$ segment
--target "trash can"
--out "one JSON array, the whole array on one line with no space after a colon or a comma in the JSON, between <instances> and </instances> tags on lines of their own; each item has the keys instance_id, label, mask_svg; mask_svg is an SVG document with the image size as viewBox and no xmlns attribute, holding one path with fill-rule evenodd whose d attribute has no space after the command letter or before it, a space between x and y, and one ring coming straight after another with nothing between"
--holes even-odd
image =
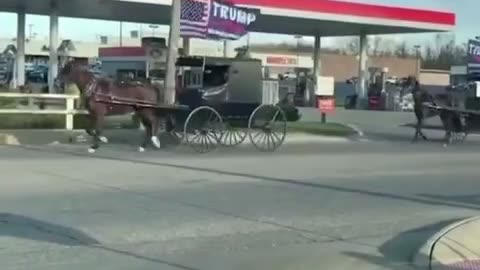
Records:
<instances>
[{"instance_id":1,"label":"trash can","mask_svg":"<svg viewBox=\"0 0 480 270\"><path fill-rule=\"evenodd\" d=\"M345 97L344 108L347 109L355 109L356 107L356 106L358 95L354 94L356 95L350 95Z\"/></svg>"}]
</instances>

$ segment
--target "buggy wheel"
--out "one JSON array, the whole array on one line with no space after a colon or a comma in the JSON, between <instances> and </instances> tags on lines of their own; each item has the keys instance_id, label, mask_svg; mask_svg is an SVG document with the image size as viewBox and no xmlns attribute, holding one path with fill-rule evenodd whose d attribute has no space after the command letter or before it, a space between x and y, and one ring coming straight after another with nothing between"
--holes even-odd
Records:
<instances>
[{"instance_id":1,"label":"buggy wheel","mask_svg":"<svg viewBox=\"0 0 480 270\"><path fill-rule=\"evenodd\" d=\"M207 153L217 148L223 133L223 122L222 118L218 112L212 108L207 106L203 106L195 109L191 112L186 121L184 127L184 136L186 143L190 145L194 150L200 153Z\"/></svg>"},{"instance_id":2,"label":"buggy wheel","mask_svg":"<svg viewBox=\"0 0 480 270\"><path fill-rule=\"evenodd\" d=\"M227 123L225 126L225 130L222 135L220 141L220 143L224 146L228 147L232 147L237 146L244 142L248 134L249 133L245 130L241 128L237 128L232 126L231 124Z\"/></svg>"},{"instance_id":3,"label":"buggy wheel","mask_svg":"<svg viewBox=\"0 0 480 270\"><path fill-rule=\"evenodd\" d=\"M250 117L248 125L249 131L249 136L252 143L258 150L266 152L272 152L282 145L286 137L287 125L286 115L280 107L276 105L261 105L253 111Z\"/></svg>"}]
</instances>

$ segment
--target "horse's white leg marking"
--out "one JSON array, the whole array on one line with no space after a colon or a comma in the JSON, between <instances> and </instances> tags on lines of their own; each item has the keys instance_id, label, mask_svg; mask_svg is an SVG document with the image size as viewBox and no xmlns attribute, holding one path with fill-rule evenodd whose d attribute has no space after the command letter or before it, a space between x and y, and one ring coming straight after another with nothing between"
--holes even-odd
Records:
<instances>
[{"instance_id":1,"label":"horse's white leg marking","mask_svg":"<svg viewBox=\"0 0 480 270\"><path fill-rule=\"evenodd\" d=\"M99 136L99 140L103 143L107 144L109 141L107 137L103 136Z\"/></svg>"},{"instance_id":2,"label":"horse's white leg marking","mask_svg":"<svg viewBox=\"0 0 480 270\"><path fill-rule=\"evenodd\" d=\"M161 148L161 145L160 141L157 136L152 136L151 139L152 144L157 148L159 148L157 149Z\"/></svg>"}]
</instances>

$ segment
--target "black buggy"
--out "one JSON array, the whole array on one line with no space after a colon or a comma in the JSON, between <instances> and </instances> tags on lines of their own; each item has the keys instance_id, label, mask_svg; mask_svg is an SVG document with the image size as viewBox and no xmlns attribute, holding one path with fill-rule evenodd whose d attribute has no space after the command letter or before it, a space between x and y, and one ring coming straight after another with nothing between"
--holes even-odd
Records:
<instances>
[{"instance_id":1,"label":"black buggy","mask_svg":"<svg viewBox=\"0 0 480 270\"><path fill-rule=\"evenodd\" d=\"M219 145L231 147L242 144L248 136L253 145L261 151L274 151L283 144L287 131L287 121L291 120L296 121L299 117L298 110L294 107L287 104L287 94L278 93L278 84L275 88L276 81L264 81L262 74L262 65L260 60L252 59L237 59L206 57L182 57L177 60L177 103L190 109L186 110L179 110L169 115L166 124L166 130L179 140L185 142L198 152L205 153L213 150Z\"/></svg>"}]
</instances>

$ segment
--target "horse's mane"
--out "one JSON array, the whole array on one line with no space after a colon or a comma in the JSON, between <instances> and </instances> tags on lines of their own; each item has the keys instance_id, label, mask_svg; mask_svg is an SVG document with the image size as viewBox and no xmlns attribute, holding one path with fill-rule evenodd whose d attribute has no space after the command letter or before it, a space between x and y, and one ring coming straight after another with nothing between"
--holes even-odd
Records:
<instances>
[{"instance_id":1,"label":"horse's mane","mask_svg":"<svg viewBox=\"0 0 480 270\"><path fill-rule=\"evenodd\" d=\"M113 79L106 76L101 75L97 75L93 72L92 72L88 66L77 62L72 61L65 64L64 69L63 67L64 72L69 73L73 72L86 74L91 77L88 79L95 79L101 89L103 89L107 91L111 91L112 89L119 88L127 87L127 88L140 86L146 89L150 89L157 94L159 90L160 92L162 88L147 81L127 81L122 83L119 81ZM83 89L80 90L83 91Z\"/></svg>"}]
</instances>

